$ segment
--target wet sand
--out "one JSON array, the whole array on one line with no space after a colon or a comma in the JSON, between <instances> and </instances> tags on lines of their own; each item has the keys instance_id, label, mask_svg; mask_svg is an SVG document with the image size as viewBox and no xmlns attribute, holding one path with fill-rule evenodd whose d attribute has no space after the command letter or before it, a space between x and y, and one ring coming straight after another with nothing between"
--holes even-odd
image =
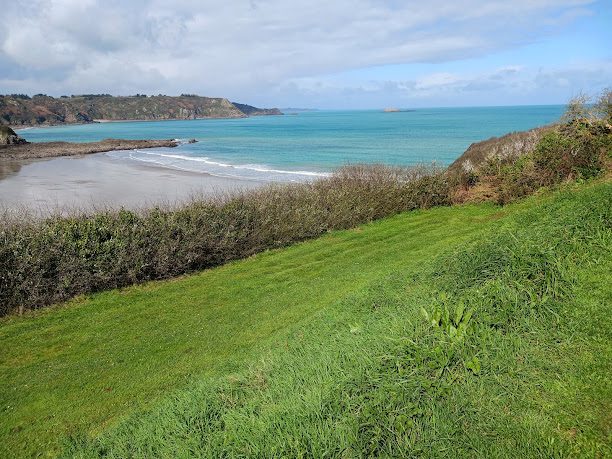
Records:
<instances>
[{"instance_id":1,"label":"wet sand","mask_svg":"<svg viewBox=\"0 0 612 459\"><path fill-rule=\"evenodd\" d=\"M45 215L52 213L65 213L75 210L90 210L104 208L119 208L140 209L157 205L175 205L196 197L216 195L259 187L266 183L261 182L229 179L153 166L142 165L112 158L102 152L85 156L56 158L39 160L0 160L0 209L24 209Z\"/></svg>"}]
</instances>

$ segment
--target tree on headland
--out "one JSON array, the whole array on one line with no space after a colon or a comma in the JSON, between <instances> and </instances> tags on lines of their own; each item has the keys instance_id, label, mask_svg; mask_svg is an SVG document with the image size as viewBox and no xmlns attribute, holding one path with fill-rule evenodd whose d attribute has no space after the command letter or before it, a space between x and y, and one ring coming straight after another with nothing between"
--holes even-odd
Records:
<instances>
[{"instance_id":1,"label":"tree on headland","mask_svg":"<svg viewBox=\"0 0 612 459\"><path fill-rule=\"evenodd\" d=\"M596 104L595 105L594 109L599 118L606 120L612 124L612 88L605 88L602 92Z\"/></svg>"},{"instance_id":2,"label":"tree on headland","mask_svg":"<svg viewBox=\"0 0 612 459\"><path fill-rule=\"evenodd\" d=\"M565 111L562 117L562 121L565 123L570 123L580 119L584 119L589 117L589 111L588 106L590 99L588 95L584 93L580 93L580 94L572 98L568 103Z\"/></svg>"},{"instance_id":3,"label":"tree on headland","mask_svg":"<svg viewBox=\"0 0 612 459\"><path fill-rule=\"evenodd\" d=\"M594 102L592 97L584 93L582 93L576 96L569 101L562 119L563 122L570 123L582 120L599 121L612 120L612 89L606 87Z\"/></svg>"}]
</instances>

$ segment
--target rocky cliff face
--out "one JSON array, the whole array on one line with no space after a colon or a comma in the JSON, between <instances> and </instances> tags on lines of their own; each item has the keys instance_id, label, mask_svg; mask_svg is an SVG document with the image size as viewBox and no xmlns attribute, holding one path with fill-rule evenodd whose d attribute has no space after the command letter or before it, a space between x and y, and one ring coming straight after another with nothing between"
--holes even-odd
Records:
<instances>
[{"instance_id":1,"label":"rocky cliff face","mask_svg":"<svg viewBox=\"0 0 612 459\"><path fill-rule=\"evenodd\" d=\"M86 123L98 120L151 120L217 118L240 118L253 115L261 115L282 114L278 109L261 109L241 104L236 105L225 99L186 95L178 97L162 96L142 96L116 97L108 95L87 95L56 98L40 95L32 97L17 95L0 97L0 124L17 126L22 125L50 125L68 123Z\"/></svg>"},{"instance_id":2,"label":"rocky cliff face","mask_svg":"<svg viewBox=\"0 0 612 459\"><path fill-rule=\"evenodd\" d=\"M25 144L28 143L26 140L18 136L10 127L6 126L0 126L0 146Z\"/></svg>"},{"instance_id":3,"label":"rocky cliff face","mask_svg":"<svg viewBox=\"0 0 612 459\"><path fill-rule=\"evenodd\" d=\"M489 159L496 158L503 160L508 159L515 159L533 150L535 146L545 133L553 129L553 126L545 126L525 131L509 133L501 137L493 137L487 140L471 144L467 150L456 160L449 167L449 171L464 171L469 172L477 169Z\"/></svg>"},{"instance_id":4,"label":"rocky cliff face","mask_svg":"<svg viewBox=\"0 0 612 459\"><path fill-rule=\"evenodd\" d=\"M241 104L236 102L231 103L236 107L243 113L248 116L256 116L277 115L281 115L283 114L278 108L266 109L259 108L245 104Z\"/></svg>"}]
</instances>

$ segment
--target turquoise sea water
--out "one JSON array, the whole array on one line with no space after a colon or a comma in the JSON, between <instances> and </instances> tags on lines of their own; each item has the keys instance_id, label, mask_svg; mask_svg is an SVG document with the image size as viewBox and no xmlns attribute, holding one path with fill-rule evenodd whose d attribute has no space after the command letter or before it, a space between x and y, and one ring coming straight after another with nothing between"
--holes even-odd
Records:
<instances>
[{"instance_id":1,"label":"turquoise sea water","mask_svg":"<svg viewBox=\"0 0 612 459\"><path fill-rule=\"evenodd\" d=\"M256 180L297 181L325 174L342 165L361 163L383 163L393 165L410 165L435 162L445 166L461 155L471 143L514 131L523 130L556 121L562 114L564 106L518 106L514 107L449 108L420 109L395 113L384 113L380 111L321 111L300 113L296 115L273 116L233 119L104 123L21 130L21 135L32 142L61 140L77 142L94 141L107 138L156 139L197 139L199 143L182 145L177 148L106 153L116 161L131 161L221 176Z\"/></svg>"}]
</instances>

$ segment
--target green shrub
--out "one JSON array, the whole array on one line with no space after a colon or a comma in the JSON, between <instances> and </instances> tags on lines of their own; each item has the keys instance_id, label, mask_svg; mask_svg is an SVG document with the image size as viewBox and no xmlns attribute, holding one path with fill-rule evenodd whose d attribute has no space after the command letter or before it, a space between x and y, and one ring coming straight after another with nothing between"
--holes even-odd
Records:
<instances>
[{"instance_id":1,"label":"green shrub","mask_svg":"<svg viewBox=\"0 0 612 459\"><path fill-rule=\"evenodd\" d=\"M130 285L150 280L167 278L220 264L268 249L279 247L318 236L328 231L347 228L404 211L449 204L449 186L446 176L436 169L424 168L405 169L382 166L354 166L341 169L329 178L308 184L273 186L223 199L194 201L178 209L155 208L139 213L126 210L101 212L93 215L56 216L42 221L7 216L0 228L0 315L42 307L81 294Z\"/></svg>"},{"instance_id":2,"label":"green shrub","mask_svg":"<svg viewBox=\"0 0 612 459\"><path fill-rule=\"evenodd\" d=\"M571 121L544 135L533 151L511 163L500 165L495 176L498 184L499 199L500 203L506 203L530 194L542 187L555 185L567 180L587 179L598 176L606 169L608 161L612 156L612 129L605 121L580 118ZM488 171L492 171L490 164Z\"/></svg>"}]
</instances>

